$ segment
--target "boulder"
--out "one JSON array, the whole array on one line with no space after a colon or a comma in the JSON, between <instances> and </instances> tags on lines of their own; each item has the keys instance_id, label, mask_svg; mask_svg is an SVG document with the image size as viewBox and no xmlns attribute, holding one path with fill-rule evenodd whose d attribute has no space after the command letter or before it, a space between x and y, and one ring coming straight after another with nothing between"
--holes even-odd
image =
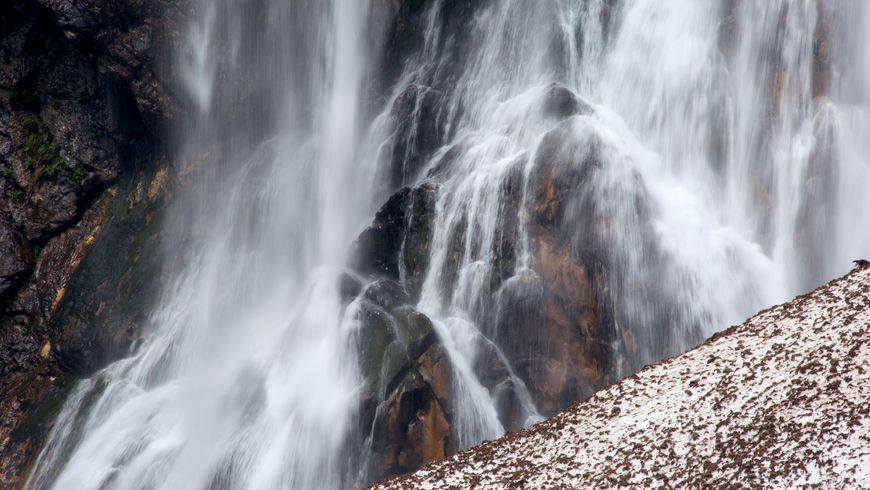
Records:
<instances>
[{"instance_id":1,"label":"boulder","mask_svg":"<svg viewBox=\"0 0 870 490\"><path fill-rule=\"evenodd\" d=\"M559 120L576 115L583 115L592 113L592 107L564 85L557 83L552 83L547 88L545 92L542 108L543 113L548 116Z\"/></svg>"}]
</instances>

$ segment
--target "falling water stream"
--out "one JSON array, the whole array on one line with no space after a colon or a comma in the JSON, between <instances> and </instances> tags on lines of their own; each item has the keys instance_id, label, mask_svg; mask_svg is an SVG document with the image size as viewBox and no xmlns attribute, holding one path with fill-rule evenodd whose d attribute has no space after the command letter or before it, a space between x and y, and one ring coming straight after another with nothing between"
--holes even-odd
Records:
<instances>
[{"instance_id":1,"label":"falling water stream","mask_svg":"<svg viewBox=\"0 0 870 490\"><path fill-rule=\"evenodd\" d=\"M127 356L77 384L61 412L28 482L29 488L214 488L344 488L368 483L360 462L347 456L361 382L352 336L357 323L335 286L358 233L397 184L438 183L429 267L416 308L430 317L454 368L455 428L462 448L504 433L493 397L471 368L482 346L510 335L488 320L501 303L487 289L496 271L506 201L531 199L527 192L549 138L562 137L561 155L578 164L593 154L598 164L589 191L603 235L595 235L567 212L569 242L577 249L604 236L618 316L639 344L632 357L616 347L619 376L696 344L718 329L844 272L852 259L870 252L870 194L863 189L870 180L870 54L870 12L862 3L812 1L504 0L478 2L467 30L450 29L450 0L426 1L420 47L407 56L381 97L369 90L382 81L377 71L386 27L373 19L380 3L357 0L255 1L201 0L189 29L177 72L192 101L177 155L196 178L166 222L179 266L152 314L150 334ZM383 152L396 133L390 107L413 85L438 95L434 117L442 136L431 151L403 169L400 183L384 184ZM519 213L516 257L500 289L502 294L536 274L527 215ZM584 109L558 119L541 111L556 86ZM527 425L541 419L534 398L514 373ZM245 104L256 106L252 119L236 115ZM503 191L519 176L519 197Z\"/></svg>"}]
</instances>

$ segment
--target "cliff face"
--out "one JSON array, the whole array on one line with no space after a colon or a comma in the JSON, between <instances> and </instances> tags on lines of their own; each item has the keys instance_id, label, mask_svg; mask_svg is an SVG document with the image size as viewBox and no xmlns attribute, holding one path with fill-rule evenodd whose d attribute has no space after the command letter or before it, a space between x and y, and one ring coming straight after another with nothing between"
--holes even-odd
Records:
<instances>
[{"instance_id":1,"label":"cliff face","mask_svg":"<svg viewBox=\"0 0 870 490\"><path fill-rule=\"evenodd\" d=\"M787 488L818 484L829 488L862 488L870 484L870 359L870 267L864 267L788 303L773 307L719 334L689 352L648 367L542 423L484 444L414 473L371 488L528 488L636 486L757 488L763 486Z\"/></svg>"},{"instance_id":2,"label":"cliff face","mask_svg":"<svg viewBox=\"0 0 870 490\"><path fill-rule=\"evenodd\" d=\"M170 90L159 78L173 39L175 8L170 1L88 2L20 0L5 6L0 13L0 257L0 454L0 485L15 485L32 458L76 376L86 374L124 353L137 331L158 280L154 238L159 231L158 216L166 200L172 179L161 145L162 132L175 118Z\"/></svg>"},{"instance_id":3,"label":"cliff face","mask_svg":"<svg viewBox=\"0 0 870 490\"><path fill-rule=\"evenodd\" d=\"M492 239L482 240L472 210L436 235L439 199L464 159L476 158L468 141L457 137L457 122L470 107L455 86L475 68L476 18L492 2L465 0L372 0L368 19L381 38L369 40L374 74L362 102L371 117L383 108L390 133L378 154L383 205L359 237L339 287L344 304L360 323L355 339L363 381L353 441L368 450L362 471L369 480L407 472L455 453L463 444L455 398L457 373L437 324L419 306L437 237L449 243L434 286L449 303L462 274L482 262L488 270L465 314L483 330L472 342L477 352L469 369L494 402L500 426L513 432L590 395L680 342L700 342L700 320L688 317L681 303L660 285L674 273L655 238L653 207L646 184L637 171L617 173L622 182L607 187L615 167L605 153L614 151L596 133L577 126L596 109L563 84L554 83L529 93L528 116L542 127L540 142L526 148L530 165L516 158L491 191L498 202ZM138 339L166 274L161 258L161 213L192 177L176 173L166 135L181 122L186 102L171 80L189 2L174 0L16 0L0 14L0 485L18 485L74 382L125 355ZM219 82L221 135L232 133L233 125L267 125L259 118L274 101L268 88L247 79ZM648 333L632 328L633 318L617 305L631 281L644 283L636 303L651 325L682 325L684 339L667 327ZM827 96L831 76L824 49L829 33L822 21L814 43L813 96ZM642 273L615 250L621 228L633 230L631 245L644 260ZM734 3L722 6L722 52L734 43ZM560 59L573 41L554 35L545 52ZM823 229L826 208L807 207L808 229ZM600 5L602 36L611 28L612 0ZM628 406L606 405L607 420L628 420ZM491 482L547 482L546 475L524 480L496 472ZM735 446L719 455L728 469L742 456ZM613 217L612 201L632 203L629 216ZM252 13L265 18L269 2L251 1ZM823 249L822 232L799 242ZM448 480L462 486L478 481L473 469L469 480ZM412 67L427 52L436 52L436 58ZM660 450L680 452L685 448L676 442ZM589 483L610 483L593 472ZM812 161L827 162L830 155L819 153ZM686 389L698 394L703 381ZM528 268L517 266L525 252ZM670 437L664 426L656 437ZM620 385L637 391L630 380Z\"/></svg>"}]
</instances>

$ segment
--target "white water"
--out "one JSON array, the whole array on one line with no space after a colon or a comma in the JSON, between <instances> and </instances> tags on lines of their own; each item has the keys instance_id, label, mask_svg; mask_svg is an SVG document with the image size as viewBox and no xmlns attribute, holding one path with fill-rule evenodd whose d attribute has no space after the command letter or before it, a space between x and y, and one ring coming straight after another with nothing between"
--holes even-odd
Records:
<instances>
[{"instance_id":1,"label":"white water","mask_svg":"<svg viewBox=\"0 0 870 490\"><path fill-rule=\"evenodd\" d=\"M431 1L423 48L404 68L390 100L410 84L432 85L443 94L438 113L449 135L413 181L424 179L453 145L459 148L446 171L434 177L440 185L430 263L418 308L432 318L455 367L456 428L462 447L504 432L492 397L471 368L486 338L498 343L507 334L484 322L486 310L500 305L489 293L505 196L500 190L516 171L527 181L544 135L559 123L539 111L548 86L558 81L588 102L594 110L561 123L578 164L594 144L603 166L593 179L597 213L607 222L607 249L615 270L611 284L621 317L641 344L635 358L619 360L623 373L688 347L722 327L848 270L850 260L870 251L870 194L863 190L870 176L870 54L858 47L870 44L870 16L860 3L800 1L738 2L732 22L722 2L635 1L622 3L607 16L604 0L538 2L503 0L478 9L460 52L466 57L461 70L451 64L450 33L439 13L447 0ZM329 488L358 484L355 465L345 463L360 381L350 337L355 323L346 317L334 284L352 241L380 201L376 150L389 135L389 102L370 119L363 90L372 77L371 31L367 3L355 0L265 3L266 13L250 14L255 2L204 2L191 26L189 51L181 59L181 76L196 103L181 157L209 155L195 189L180 203L171 231L191 249L153 316L153 332L132 355L79 384L61 413L30 480L32 488ZM231 120L235 90L248 84L269 102L259 129ZM830 88L813 90L813 48L819 25L831 24ZM519 239L516 265L505 289L534 273L529 244ZM539 416L527 392L520 390L528 423ZM571 244L579 248L591 237L569 226ZM636 213L637 198L650 210L649 223Z\"/></svg>"}]
</instances>

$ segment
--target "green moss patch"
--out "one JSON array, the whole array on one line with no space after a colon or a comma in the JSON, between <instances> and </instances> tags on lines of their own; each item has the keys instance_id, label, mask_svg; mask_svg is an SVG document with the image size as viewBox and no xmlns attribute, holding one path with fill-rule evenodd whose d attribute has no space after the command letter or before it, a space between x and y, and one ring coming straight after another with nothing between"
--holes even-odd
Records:
<instances>
[{"instance_id":1,"label":"green moss patch","mask_svg":"<svg viewBox=\"0 0 870 490\"><path fill-rule=\"evenodd\" d=\"M60 147L34 116L27 116L22 120L19 128L24 138L24 160L27 167L39 172L39 176L48 179L56 179L62 175L66 176L78 185L88 174L87 170L82 167L72 168L68 162L60 155Z\"/></svg>"}]
</instances>

